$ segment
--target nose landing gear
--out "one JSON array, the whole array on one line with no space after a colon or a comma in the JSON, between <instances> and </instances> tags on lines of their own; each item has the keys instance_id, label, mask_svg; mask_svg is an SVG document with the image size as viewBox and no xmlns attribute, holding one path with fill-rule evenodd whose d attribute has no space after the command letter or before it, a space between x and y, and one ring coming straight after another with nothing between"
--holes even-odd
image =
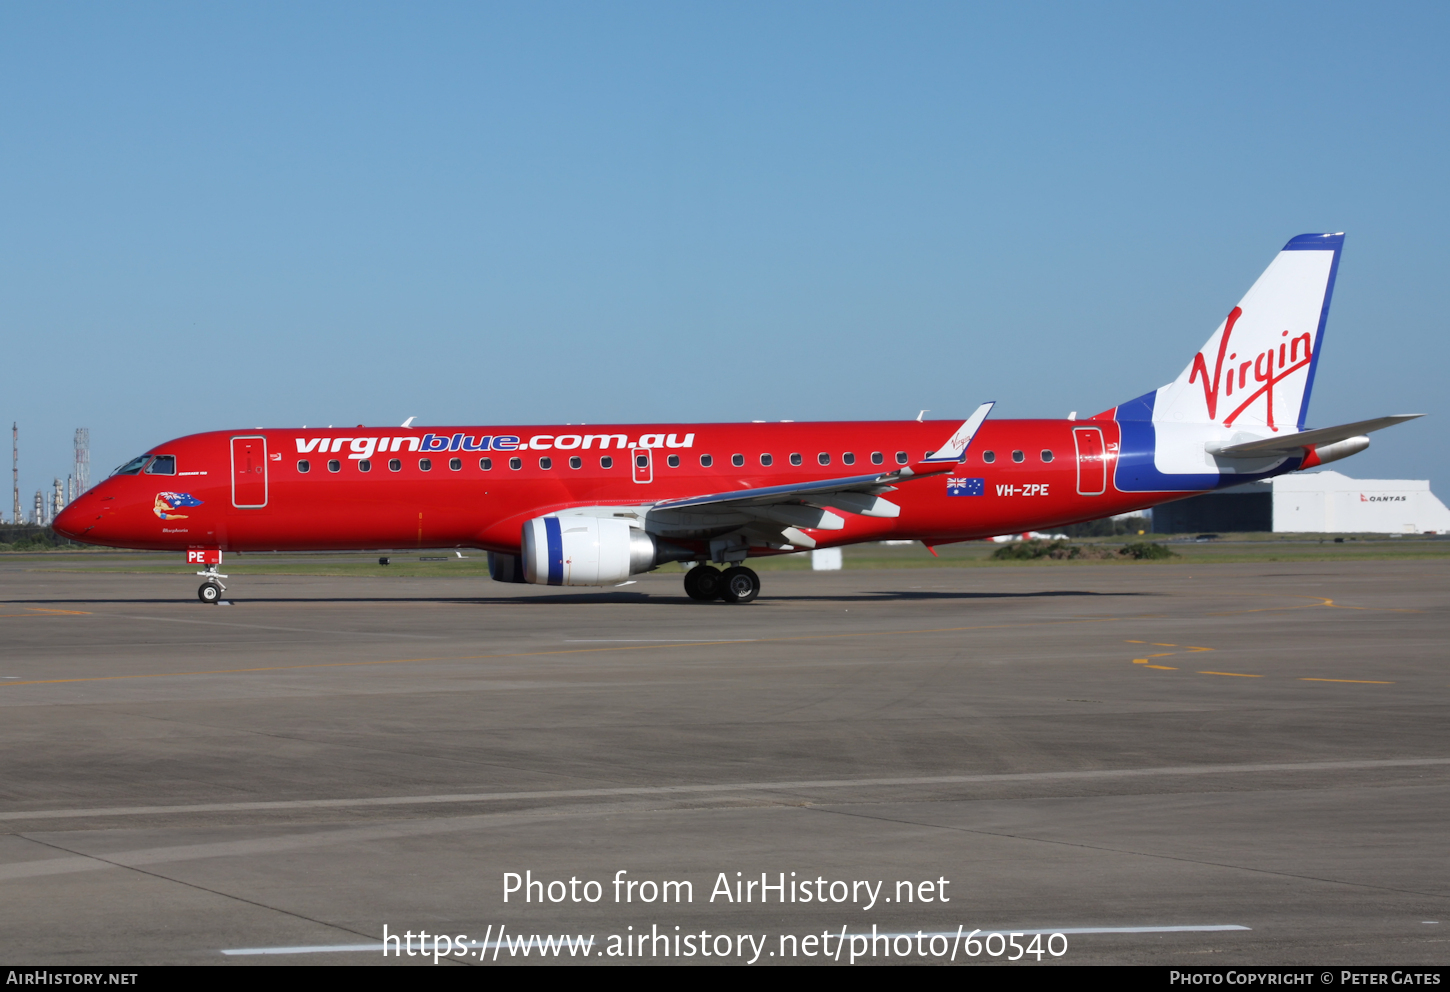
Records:
<instances>
[{"instance_id":1,"label":"nose landing gear","mask_svg":"<svg viewBox=\"0 0 1450 992\"><path fill-rule=\"evenodd\" d=\"M757 598L760 590L760 579L754 571L743 566L734 566L722 572L710 565L701 564L686 572L684 580L685 591L689 597L698 601L706 602L718 599L728 603L748 603Z\"/></svg>"},{"instance_id":2,"label":"nose landing gear","mask_svg":"<svg viewBox=\"0 0 1450 992\"><path fill-rule=\"evenodd\" d=\"M205 577L206 581L201 584L198 590L198 596L201 602L208 604L218 604L226 586L220 580L229 576L216 572L217 565L209 565L205 571L197 572L197 575Z\"/></svg>"},{"instance_id":3,"label":"nose landing gear","mask_svg":"<svg viewBox=\"0 0 1450 992\"><path fill-rule=\"evenodd\" d=\"M218 604L226 587L220 580L229 577L216 571L221 562L222 553L219 548L193 549L187 551L187 564L205 564L205 570L195 573L205 579L198 590L198 597L203 604Z\"/></svg>"}]
</instances>

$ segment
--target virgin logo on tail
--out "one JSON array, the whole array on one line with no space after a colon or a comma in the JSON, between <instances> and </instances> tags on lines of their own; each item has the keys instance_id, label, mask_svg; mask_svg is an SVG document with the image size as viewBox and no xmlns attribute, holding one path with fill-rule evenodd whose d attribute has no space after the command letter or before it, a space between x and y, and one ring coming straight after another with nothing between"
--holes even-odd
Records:
<instances>
[{"instance_id":1,"label":"virgin logo on tail","mask_svg":"<svg viewBox=\"0 0 1450 992\"><path fill-rule=\"evenodd\" d=\"M1309 365L1311 358L1311 335L1307 332L1288 340L1289 330L1281 332L1282 341L1261 352L1252 359L1239 362L1237 353L1228 353L1227 379L1222 377L1232 332L1242 313L1241 308L1235 306L1226 319L1224 331L1220 341L1211 383L1204 355L1200 351L1192 362L1189 385L1201 379L1209 420L1216 420L1221 386L1226 399L1232 397L1236 388L1240 391L1248 388L1251 381L1262 384L1241 401L1223 420L1224 427L1229 427L1257 399L1264 396L1266 404L1265 422L1271 430L1278 431L1274 418L1273 387L1296 371ZM1254 371L1252 380L1247 376L1250 369ZM1301 343L1303 350L1302 359L1299 354Z\"/></svg>"}]
</instances>

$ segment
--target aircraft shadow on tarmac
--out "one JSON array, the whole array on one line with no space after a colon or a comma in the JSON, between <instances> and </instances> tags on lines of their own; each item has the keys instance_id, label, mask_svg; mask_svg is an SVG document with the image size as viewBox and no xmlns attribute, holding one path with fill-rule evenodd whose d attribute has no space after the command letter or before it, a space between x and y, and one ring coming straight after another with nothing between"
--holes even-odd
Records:
<instances>
[{"instance_id":1,"label":"aircraft shadow on tarmac","mask_svg":"<svg viewBox=\"0 0 1450 992\"><path fill-rule=\"evenodd\" d=\"M846 594L824 595L783 594L763 596L755 603L856 602L929 601L952 601L986 599L1028 599L1058 597L1118 597L1159 595L1155 593L1062 590L1027 592L973 592L898 590L878 590ZM595 593L559 594L472 599L446 600L453 602L472 602L482 604L541 605L594 604L634 602L673 603L693 603L687 596L623 592L601 592ZM706 606L726 606L721 601L696 604Z\"/></svg>"},{"instance_id":2,"label":"aircraft shadow on tarmac","mask_svg":"<svg viewBox=\"0 0 1450 992\"><path fill-rule=\"evenodd\" d=\"M919 601L993 599L1026 599L1064 597L1137 597L1160 595L1156 593L1136 592L1101 592L1089 590L1046 590L1030 592L1013 592L993 591L985 592L963 591L883 590L864 592L854 595L816 596L789 596L780 598L796 600L835 601L859 601L866 598L875 601Z\"/></svg>"},{"instance_id":3,"label":"aircraft shadow on tarmac","mask_svg":"<svg viewBox=\"0 0 1450 992\"><path fill-rule=\"evenodd\" d=\"M280 597L238 596L235 601L236 605L310 604L433 603L437 604L521 606L534 605L591 605L637 603L693 603L684 595L652 595L644 592L604 591L573 593L491 597L339 597ZM778 595L762 598L759 603L850 602L910 602L1035 599L1073 597L1080 598L1112 598L1156 596L1161 594L1149 592L1101 592L1089 590L1048 590L1028 592L971 591L878 590L836 595ZM88 598L35 600L0 599L0 605L18 608L75 607L107 605L182 605L202 607L207 604L172 597L110 599ZM716 602L695 605L722 606L727 604Z\"/></svg>"}]
</instances>

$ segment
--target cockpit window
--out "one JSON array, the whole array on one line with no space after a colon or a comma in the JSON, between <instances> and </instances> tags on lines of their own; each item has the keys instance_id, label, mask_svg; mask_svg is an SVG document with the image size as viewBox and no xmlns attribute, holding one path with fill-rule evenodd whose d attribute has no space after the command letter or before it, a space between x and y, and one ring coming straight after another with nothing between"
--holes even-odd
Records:
<instances>
[{"instance_id":1,"label":"cockpit window","mask_svg":"<svg viewBox=\"0 0 1450 992\"><path fill-rule=\"evenodd\" d=\"M145 474L154 475L176 475L176 464L175 457L170 455L157 455L145 469Z\"/></svg>"},{"instance_id":2,"label":"cockpit window","mask_svg":"<svg viewBox=\"0 0 1450 992\"><path fill-rule=\"evenodd\" d=\"M139 473L152 456L148 455L142 455L128 462L114 470L112 475L134 475Z\"/></svg>"}]
</instances>

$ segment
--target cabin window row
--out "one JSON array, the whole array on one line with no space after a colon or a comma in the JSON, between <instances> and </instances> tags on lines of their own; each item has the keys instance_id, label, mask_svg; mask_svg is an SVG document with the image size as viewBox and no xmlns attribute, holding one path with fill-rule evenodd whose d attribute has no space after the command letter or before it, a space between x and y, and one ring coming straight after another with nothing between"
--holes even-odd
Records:
<instances>
[{"instance_id":1,"label":"cabin window row","mask_svg":"<svg viewBox=\"0 0 1450 992\"><path fill-rule=\"evenodd\" d=\"M1051 463L1054 459L1056 454L1050 449L1040 449L1039 456L1042 463ZM1009 454L1013 463L1022 464L1026 459L1025 452L1021 450L1014 450ZM986 464L994 464L997 457L995 451L989 450L982 452L981 461ZM970 452L968 458L970 461Z\"/></svg>"},{"instance_id":2,"label":"cabin window row","mask_svg":"<svg viewBox=\"0 0 1450 992\"><path fill-rule=\"evenodd\" d=\"M491 471L494 467L494 458L485 457L478 460L480 471ZM570 456L567 460L568 467L575 470L583 468L583 459L579 456ZM611 455L600 456L599 463L602 469L613 469L615 460ZM446 464L451 471L460 471L463 467L463 459L451 457ZM678 454L669 454L665 460L668 467L679 468L682 460ZM521 470L524 462L519 456L507 459L507 466L512 470ZM417 460L420 471L432 471L434 461L428 457ZM832 462L831 453L822 452L817 455L817 464L828 467ZM545 456L538 459L539 468L550 471L553 467L553 457ZM730 457L731 466L743 467L747 458L737 452ZM303 459L297 461L297 472L305 474L311 471L310 460ZM763 453L759 455L759 465L767 467L773 466L773 454ZM371 460L363 459L356 462L359 472L370 472L373 466ZM1041 449L1039 459L1044 463L1052 462L1055 456L1051 449ZM851 452L842 453L841 460L844 465L850 466L856 464L856 455ZM981 454L982 463L993 464L996 460L996 453L990 449ZM870 456L871 465L882 465L885 461L883 452L872 452ZM402 459L392 458L386 464L390 471L396 472L402 469ZM340 472L342 463L337 459L331 459L326 464L327 470L334 473ZM1020 464L1025 461L1025 453L1021 450L1013 450L1010 454L1012 462ZM908 452L899 451L895 453L895 464L906 465L909 461ZM713 455L703 454L698 457L702 467L713 467ZM803 456L797 452L788 456L791 466L803 465ZM648 455L636 455L640 468L649 466Z\"/></svg>"},{"instance_id":3,"label":"cabin window row","mask_svg":"<svg viewBox=\"0 0 1450 992\"><path fill-rule=\"evenodd\" d=\"M817 453L816 460L820 466L831 466L834 457L828 452ZM680 468L682 458L677 454L668 454L664 460L669 468ZM854 452L845 452L840 455L842 465L853 466L858 461ZM485 457L477 462L481 471L492 471L496 459ZM301 459L296 462L297 472L305 474L311 471L311 460ZM609 469L614 468L615 457L607 455L599 457L600 468ZM893 457L897 465L907 465L910 459L907 452L898 450ZM886 456L881 452L872 452L869 457L871 465L884 465ZM737 453L730 456L730 463L735 467L744 467L747 456ZM451 471L460 471L463 467L463 459L451 457L446 464ZM538 459L540 469L549 470L554 467L554 459L548 455ZM342 462L338 458L326 461L327 471L336 473L341 470ZM420 471L432 471L434 459L420 458L417 464ZM570 456L567 460L568 468L579 469L583 467L583 459L579 456ZM356 460L358 471L369 472L373 468L371 459ZM507 460L508 467L514 471L523 468L523 458L513 457ZM763 453L758 456L760 465L766 467L773 466L773 454ZM711 454L699 455L700 466L707 468L713 467L714 460ZM387 462L388 470L396 472L402 469L402 459L394 458ZM793 466L801 466L805 460L800 453L791 453L788 462ZM641 467L647 467L649 463L647 455L636 455Z\"/></svg>"}]
</instances>

